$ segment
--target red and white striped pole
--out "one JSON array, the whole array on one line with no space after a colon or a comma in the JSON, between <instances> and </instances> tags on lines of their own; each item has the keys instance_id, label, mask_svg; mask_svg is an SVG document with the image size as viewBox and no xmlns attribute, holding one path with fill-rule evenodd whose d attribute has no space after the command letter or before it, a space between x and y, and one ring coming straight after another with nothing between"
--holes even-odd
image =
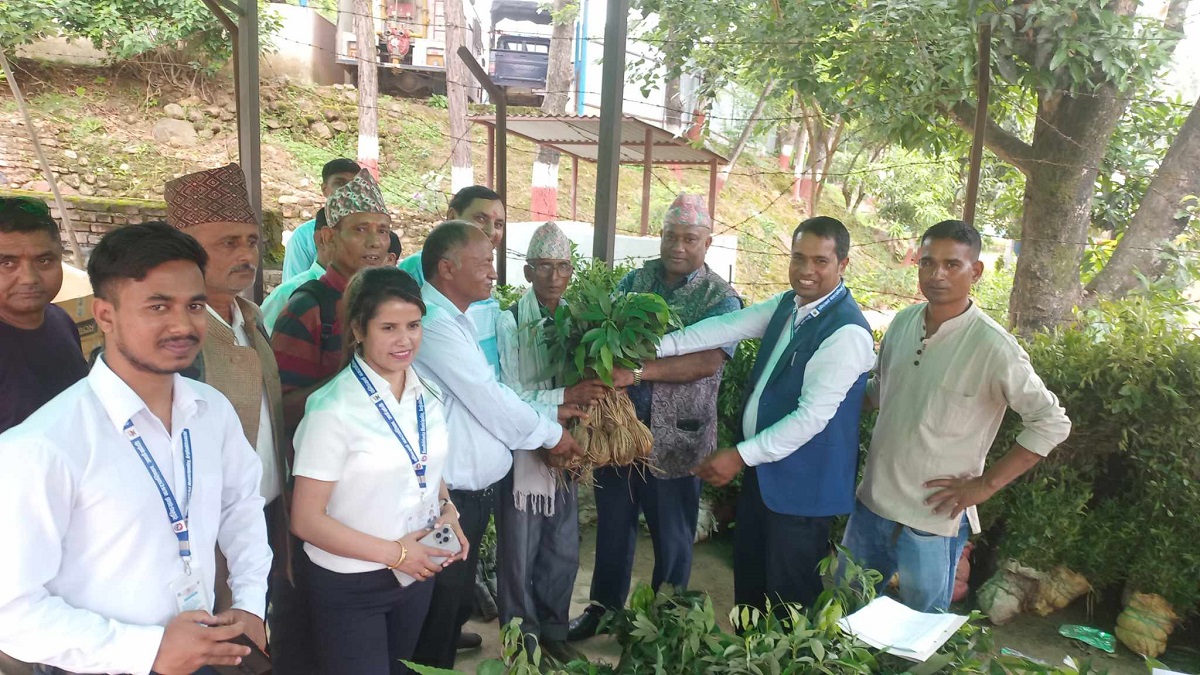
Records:
<instances>
[{"instance_id":1,"label":"red and white striped pole","mask_svg":"<svg viewBox=\"0 0 1200 675\"><path fill-rule=\"evenodd\" d=\"M534 220L556 220L557 216L559 154L552 149L541 147L539 151L533 166L531 202L531 210Z\"/></svg>"}]
</instances>

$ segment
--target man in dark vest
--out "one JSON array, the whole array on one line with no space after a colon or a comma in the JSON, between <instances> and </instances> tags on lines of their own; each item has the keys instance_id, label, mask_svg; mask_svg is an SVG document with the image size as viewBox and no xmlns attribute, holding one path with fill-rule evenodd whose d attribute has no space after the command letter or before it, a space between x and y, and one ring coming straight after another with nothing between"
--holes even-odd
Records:
<instances>
[{"instance_id":1,"label":"man in dark vest","mask_svg":"<svg viewBox=\"0 0 1200 675\"><path fill-rule=\"evenodd\" d=\"M655 438L649 469L604 467L594 472L598 523L596 555L588 609L571 622L568 639L574 641L593 636L605 611L623 607L629 591L637 536L639 511L645 514L656 556L651 584L656 588L665 583L684 589L689 581L702 483L691 472L716 446L716 404L723 366L731 351L714 347L684 356L649 361L635 371L619 369L614 375L614 385L627 388L640 420L649 427ZM712 222L701 196L681 193L664 216L659 259L648 261L642 268L627 275L618 285L618 292L657 293L667 301L685 325L739 310L742 303L733 288L704 264L705 255L712 241Z\"/></svg>"},{"instance_id":2,"label":"man in dark vest","mask_svg":"<svg viewBox=\"0 0 1200 675\"><path fill-rule=\"evenodd\" d=\"M658 352L664 357L697 352L744 339L763 338L752 373L742 420L742 439L735 448L722 449L710 456L695 472L706 481L720 487L746 469L737 509L735 536L735 603L764 608L767 601L813 605L823 589L817 565L830 552L829 537L832 518L853 511L859 435L858 426L868 373L874 363L873 339L869 326L841 279L848 262L850 235L842 223L830 217L816 217L799 224L793 235L789 277L793 290L737 312L701 322L665 337Z\"/></svg>"}]
</instances>

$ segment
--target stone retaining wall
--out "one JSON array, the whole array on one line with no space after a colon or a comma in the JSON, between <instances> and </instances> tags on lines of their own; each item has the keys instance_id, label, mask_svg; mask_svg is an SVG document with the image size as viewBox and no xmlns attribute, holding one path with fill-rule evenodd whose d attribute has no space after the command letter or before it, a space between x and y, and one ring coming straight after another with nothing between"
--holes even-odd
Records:
<instances>
[{"instance_id":1,"label":"stone retaining wall","mask_svg":"<svg viewBox=\"0 0 1200 675\"><path fill-rule=\"evenodd\" d=\"M109 231L125 225L166 219L166 203L161 201L130 199L113 199L64 195L69 217L80 244L85 252L96 245L102 236ZM64 247L69 251L69 239L63 224L62 215L55 204L52 194L46 192L0 189L0 196L18 196L38 198L48 205L54 218L59 224Z\"/></svg>"}]
</instances>

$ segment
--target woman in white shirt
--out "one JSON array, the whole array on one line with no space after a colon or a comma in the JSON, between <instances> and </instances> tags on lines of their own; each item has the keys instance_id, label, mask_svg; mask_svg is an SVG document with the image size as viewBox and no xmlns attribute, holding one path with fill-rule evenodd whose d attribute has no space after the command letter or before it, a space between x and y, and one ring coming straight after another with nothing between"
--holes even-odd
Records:
<instances>
[{"instance_id":1,"label":"woman in white shirt","mask_svg":"<svg viewBox=\"0 0 1200 675\"><path fill-rule=\"evenodd\" d=\"M292 530L306 544L306 591L310 600L320 670L330 675L393 675L409 671L399 660L411 658L433 591L432 577L445 566L467 557L466 540L442 478L448 447L440 390L419 378L411 365L421 344L424 307L419 288L409 275L393 267L367 268L355 276L347 287L344 318L347 366L307 400L306 413L296 433ZM431 529L449 525L464 549L440 563L447 552L418 543Z\"/></svg>"}]
</instances>

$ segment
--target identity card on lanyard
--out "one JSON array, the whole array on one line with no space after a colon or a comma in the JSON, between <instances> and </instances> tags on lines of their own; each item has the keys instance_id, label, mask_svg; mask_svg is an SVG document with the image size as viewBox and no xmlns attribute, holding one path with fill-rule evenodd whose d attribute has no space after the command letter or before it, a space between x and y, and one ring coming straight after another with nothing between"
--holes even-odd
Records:
<instances>
[{"instance_id":1,"label":"identity card on lanyard","mask_svg":"<svg viewBox=\"0 0 1200 675\"><path fill-rule=\"evenodd\" d=\"M427 489L426 473L428 457L425 409L423 395L417 397L416 405L417 421L419 437L420 455L416 453L382 396L371 382L356 359L352 359L350 364L353 372L364 390L407 454L414 469L421 490Z\"/></svg>"},{"instance_id":2,"label":"identity card on lanyard","mask_svg":"<svg viewBox=\"0 0 1200 675\"><path fill-rule=\"evenodd\" d=\"M188 512L193 490L193 455L189 429L183 429L181 436L185 482L185 500L181 508L164 476L132 421L130 419L124 427L124 432L158 489L172 529L178 541L180 557L183 563L184 573L170 584L179 612L211 609L203 576L192 565L188 519Z\"/></svg>"}]
</instances>

